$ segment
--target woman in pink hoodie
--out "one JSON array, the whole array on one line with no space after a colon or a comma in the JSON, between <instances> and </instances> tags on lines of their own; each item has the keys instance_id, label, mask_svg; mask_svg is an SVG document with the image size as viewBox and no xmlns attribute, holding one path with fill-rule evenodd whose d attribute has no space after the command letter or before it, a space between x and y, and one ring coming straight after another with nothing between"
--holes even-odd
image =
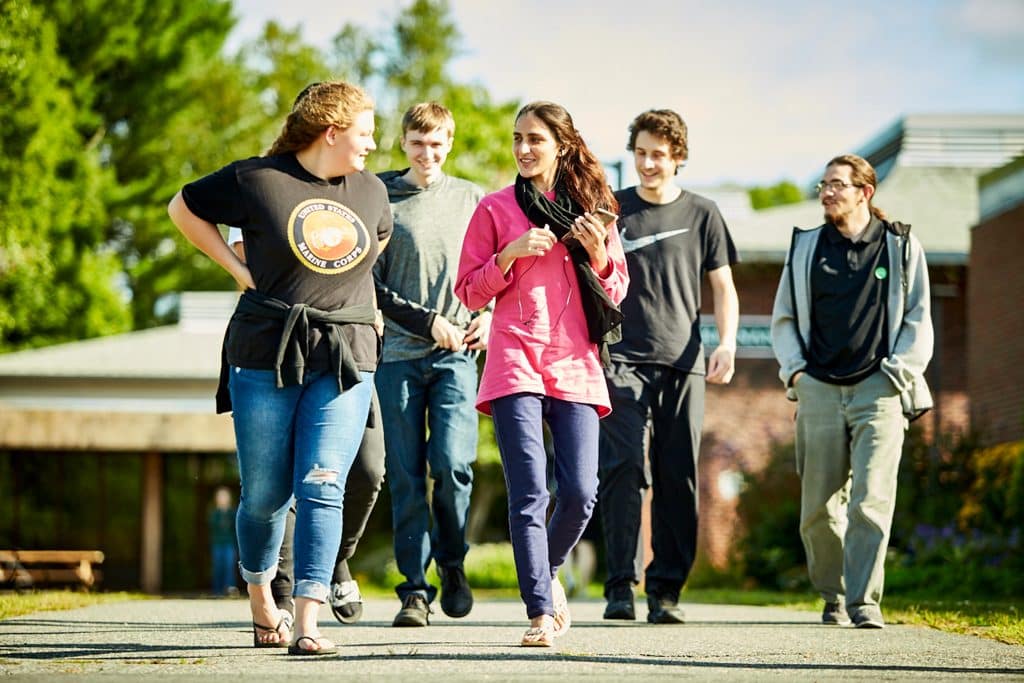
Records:
<instances>
[{"instance_id":1,"label":"woman in pink hoodie","mask_svg":"<svg viewBox=\"0 0 1024 683\"><path fill-rule=\"evenodd\" d=\"M525 646L552 646L554 637L565 633L571 621L565 596L556 574L587 525L597 497L598 419L611 411L600 361L604 338L620 319L617 308L628 286L625 258L614 223L598 217L618 210L601 165L585 144L566 109L552 102L533 102L518 112L513 135L513 150L519 172L515 184L483 198L473 216L464 239L455 294L472 310L494 303L489 346L476 407L493 418L509 495L509 522L521 595L531 623L521 642ZM546 422L552 435L557 501L549 522L546 518L549 500L543 427Z\"/></svg>"}]
</instances>

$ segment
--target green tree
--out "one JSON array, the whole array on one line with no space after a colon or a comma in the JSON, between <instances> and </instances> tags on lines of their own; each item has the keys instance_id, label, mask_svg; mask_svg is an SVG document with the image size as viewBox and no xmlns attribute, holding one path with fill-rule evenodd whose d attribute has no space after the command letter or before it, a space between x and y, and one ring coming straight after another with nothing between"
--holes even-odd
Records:
<instances>
[{"instance_id":1,"label":"green tree","mask_svg":"<svg viewBox=\"0 0 1024 683\"><path fill-rule=\"evenodd\" d=\"M38 0L58 29L60 53L71 66L80 140L97 146L114 179L101 191L109 216L106 226L107 238L121 258L136 328L157 323L156 304L161 295L183 289L229 287L230 280L193 249L183 253L184 243L166 218L165 206L184 178L194 177L196 165L205 166L203 156L221 152L237 118L227 106L238 101L230 86L243 80L220 56L223 43L234 22L230 2L223 0L197 0L187 3L150 2L146 0ZM228 118L232 123L225 124L217 118Z\"/></svg>"},{"instance_id":2,"label":"green tree","mask_svg":"<svg viewBox=\"0 0 1024 683\"><path fill-rule=\"evenodd\" d=\"M750 188L748 191L753 209L758 210L775 206L802 202L806 198L799 188L790 181L782 181L774 185Z\"/></svg>"},{"instance_id":3,"label":"green tree","mask_svg":"<svg viewBox=\"0 0 1024 683\"><path fill-rule=\"evenodd\" d=\"M402 11L381 38L355 25L342 27L329 54L303 43L300 32L269 22L260 36L235 55L225 55L222 46L234 22L230 0L195 0L186 4L131 0L3 0L6 91L14 93L4 98L2 163L11 182L0 191L5 228L0 256L0 284L6 299L18 298L20 309L8 305L0 315L5 348L112 332L125 327L124 307L112 282L119 261L118 288L128 298L131 324L140 329L172 318L175 293L189 289L231 289L234 283L221 269L187 243L166 217L166 202L182 185L233 160L263 153L277 134L297 92L311 81L341 76L366 85L380 105L380 151L372 161L376 169L401 167L405 162L397 143L401 113L413 102L436 98L451 108L457 119L456 151L449 170L492 189L512 179L514 167L507 143L516 102L495 103L480 85L456 83L448 70L459 49L459 36L446 1L418 0ZM50 256L32 242L40 220L24 212L33 206L43 212L69 194L74 195L60 205L66 214L49 219L72 227L56 229L71 247L61 248L62 238L49 238ZM67 310L77 314L69 326Z\"/></svg>"},{"instance_id":4,"label":"green tree","mask_svg":"<svg viewBox=\"0 0 1024 683\"><path fill-rule=\"evenodd\" d=\"M68 86L75 80L57 50L57 29L34 4L25 0L0 0L0 161L0 261L0 352L120 331L128 327L127 309L117 287L118 264L114 255L102 247L107 214L100 195L110 176L102 169L95 145L84 144L77 129L76 106Z\"/></svg>"},{"instance_id":5,"label":"green tree","mask_svg":"<svg viewBox=\"0 0 1024 683\"><path fill-rule=\"evenodd\" d=\"M191 289L231 289L234 284L228 275L186 241L166 217L166 203L182 185L233 160L263 153L277 132L296 92L310 81L329 77L321 52L302 43L298 33L269 22L260 37L235 56L224 56L223 44L234 23L229 0L197 0L187 3L159 3L146 0L41 0L59 28L60 51L74 68L77 104L84 113L78 128L83 140L95 140L115 177L102 197L110 213L106 234L122 261L136 327L148 327L172 317L176 293Z\"/></svg>"},{"instance_id":6,"label":"green tree","mask_svg":"<svg viewBox=\"0 0 1024 683\"><path fill-rule=\"evenodd\" d=\"M378 149L369 159L375 170L402 168L406 161L398 143L401 132L401 116L408 107L418 102L432 100L442 103L452 111L456 122L455 146L447 166L448 172L474 181L491 190L512 181L515 165L510 151L512 122L519 103L515 101L494 102L487 90L478 84L458 83L450 74L451 61L459 54L461 38L446 0L416 0L397 16L392 29L379 40L368 38L369 30L351 24L344 26L335 38L332 58L336 72L366 86L376 98L379 138Z\"/></svg>"}]
</instances>

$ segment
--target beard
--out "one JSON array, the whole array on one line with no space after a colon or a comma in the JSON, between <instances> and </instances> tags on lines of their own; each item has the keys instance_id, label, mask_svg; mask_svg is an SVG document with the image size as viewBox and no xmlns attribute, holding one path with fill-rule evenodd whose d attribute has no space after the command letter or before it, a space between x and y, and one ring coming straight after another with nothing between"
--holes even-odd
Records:
<instances>
[{"instance_id":1,"label":"beard","mask_svg":"<svg viewBox=\"0 0 1024 683\"><path fill-rule=\"evenodd\" d=\"M830 223L837 227L845 227L848 221L849 214L843 212L837 207L833 205L824 207L823 216L826 223Z\"/></svg>"}]
</instances>

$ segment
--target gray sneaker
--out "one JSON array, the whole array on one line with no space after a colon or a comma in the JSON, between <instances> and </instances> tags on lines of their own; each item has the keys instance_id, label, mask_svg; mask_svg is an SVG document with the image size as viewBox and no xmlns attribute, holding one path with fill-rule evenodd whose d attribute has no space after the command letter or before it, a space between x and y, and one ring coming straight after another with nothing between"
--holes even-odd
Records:
<instances>
[{"instance_id":1,"label":"gray sneaker","mask_svg":"<svg viewBox=\"0 0 1024 683\"><path fill-rule=\"evenodd\" d=\"M850 610L850 616L856 628L873 629L883 629L885 624L880 608L874 605L862 605Z\"/></svg>"},{"instance_id":2,"label":"gray sneaker","mask_svg":"<svg viewBox=\"0 0 1024 683\"><path fill-rule=\"evenodd\" d=\"M422 627L429 625L429 615L431 612L430 608L424 596L418 593L411 593L403 600L402 607L394 619L392 625L395 627Z\"/></svg>"},{"instance_id":3,"label":"gray sneaker","mask_svg":"<svg viewBox=\"0 0 1024 683\"><path fill-rule=\"evenodd\" d=\"M851 622L844 604L841 600L837 602L826 602L821 617L822 624L828 625L848 626Z\"/></svg>"}]
</instances>

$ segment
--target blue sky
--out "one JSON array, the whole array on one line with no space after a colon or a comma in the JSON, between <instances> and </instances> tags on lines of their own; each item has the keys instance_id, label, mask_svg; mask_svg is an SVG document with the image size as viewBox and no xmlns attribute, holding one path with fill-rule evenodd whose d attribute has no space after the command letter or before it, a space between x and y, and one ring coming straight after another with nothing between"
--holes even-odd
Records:
<instances>
[{"instance_id":1,"label":"blue sky","mask_svg":"<svg viewBox=\"0 0 1024 683\"><path fill-rule=\"evenodd\" d=\"M855 150L905 113L1024 112L1024 0L764 1L610 0L450 0L451 9L463 37L463 53L452 69L461 80L480 82L498 99L552 99L567 107L591 147L604 161L629 158L624 149L629 121L639 112L656 106L677 109L690 127L690 161L681 178L683 184L707 185L729 181L750 184L789 179L805 182L818 173L821 164L836 154ZM301 26L306 41L323 47L347 21L374 30L385 29L407 0L372 0L326 3L321 0L235 0L238 23L229 46L255 36L270 18L288 27Z\"/></svg>"}]
</instances>

